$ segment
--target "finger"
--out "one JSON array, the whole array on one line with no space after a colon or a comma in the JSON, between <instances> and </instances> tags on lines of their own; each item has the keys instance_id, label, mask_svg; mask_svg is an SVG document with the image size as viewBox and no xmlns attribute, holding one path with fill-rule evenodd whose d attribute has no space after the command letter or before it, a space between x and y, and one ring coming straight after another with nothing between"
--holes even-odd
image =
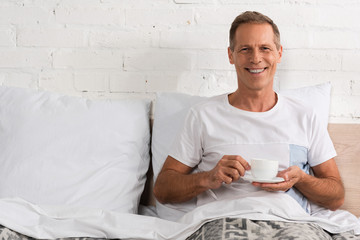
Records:
<instances>
[{"instance_id":1,"label":"finger","mask_svg":"<svg viewBox=\"0 0 360 240\"><path fill-rule=\"evenodd\" d=\"M231 179L231 183L232 182L236 181L240 179L240 175L237 169L229 167L225 168L224 167L221 171L222 175L228 177L232 178Z\"/></svg>"},{"instance_id":2,"label":"finger","mask_svg":"<svg viewBox=\"0 0 360 240\"><path fill-rule=\"evenodd\" d=\"M240 156L236 156L235 162L236 161L238 161L241 165L242 166L243 166L245 170L249 170L251 169L250 165L245 159Z\"/></svg>"},{"instance_id":3,"label":"finger","mask_svg":"<svg viewBox=\"0 0 360 240\"><path fill-rule=\"evenodd\" d=\"M229 173L229 168L223 167L222 167L217 170L217 174L215 174L219 177L218 178L221 183L225 183L230 184L233 180L232 176Z\"/></svg>"},{"instance_id":4,"label":"finger","mask_svg":"<svg viewBox=\"0 0 360 240\"><path fill-rule=\"evenodd\" d=\"M283 175L283 177L285 181L289 181L290 180L289 175L287 172Z\"/></svg>"},{"instance_id":5,"label":"finger","mask_svg":"<svg viewBox=\"0 0 360 240\"><path fill-rule=\"evenodd\" d=\"M225 155L221 158L231 160L235 160L239 155Z\"/></svg>"},{"instance_id":6,"label":"finger","mask_svg":"<svg viewBox=\"0 0 360 240\"><path fill-rule=\"evenodd\" d=\"M220 187L222 183L231 183L232 179L225 175L220 172L215 173L217 174L211 176L210 181L210 188L212 189L216 189Z\"/></svg>"},{"instance_id":7,"label":"finger","mask_svg":"<svg viewBox=\"0 0 360 240\"><path fill-rule=\"evenodd\" d=\"M227 175L231 177L232 179L232 181L236 181L240 179L241 174L238 169L232 168L233 169L228 169L229 171Z\"/></svg>"},{"instance_id":8,"label":"finger","mask_svg":"<svg viewBox=\"0 0 360 240\"><path fill-rule=\"evenodd\" d=\"M253 185L262 188L263 190L270 191L286 191L291 188L291 184L287 183L289 182L273 183L263 183L253 182Z\"/></svg>"},{"instance_id":9,"label":"finger","mask_svg":"<svg viewBox=\"0 0 360 240\"><path fill-rule=\"evenodd\" d=\"M234 161L240 163L241 166L241 169L240 167L240 166L236 165L238 169L250 170L251 168L250 164L243 158L241 156L237 155L224 155L222 159L230 161Z\"/></svg>"},{"instance_id":10,"label":"finger","mask_svg":"<svg viewBox=\"0 0 360 240\"><path fill-rule=\"evenodd\" d=\"M290 180L289 173L289 169L285 169L287 170L284 170L278 173L277 176L277 177L281 177L284 178L285 181L289 181Z\"/></svg>"},{"instance_id":11,"label":"finger","mask_svg":"<svg viewBox=\"0 0 360 240\"><path fill-rule=\"evenodd\" d=\"M228 160L223 166L226 170L227 173L238 179L240 176L244 176L245 174L246 169L237 161L235 160Z\"/></svg>"},{"instance_id":12,"label":"finger","mask_svg":"<svg viewBox=\"0 0 360 240\"><path fill-rule=\"evenodd\" d=\"M227 184L231 184L233 182L233 178L230 176L228 176L224 174L223 175L221 179L223 180L221 181Z\"/></svg>"}]
</instances>

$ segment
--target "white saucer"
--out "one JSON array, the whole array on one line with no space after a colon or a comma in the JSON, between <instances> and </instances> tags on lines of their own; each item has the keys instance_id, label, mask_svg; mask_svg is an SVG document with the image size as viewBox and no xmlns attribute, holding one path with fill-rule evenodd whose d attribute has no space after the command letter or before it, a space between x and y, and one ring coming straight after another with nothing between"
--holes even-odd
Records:
<instances>
[{"instance_id":1,"label":"white saucer","mask_svg":"<svg viewBox=\"0 0 360 240\"><path fill-rule=\"evenodd\" d=\"M254 176L248 175L246 175L242 178L245 180L252 182L269 183L276 183L285 181L284 178L278 177L277 177L270 179L259 179L252 177Z\"/></svg>"}]
</instances>

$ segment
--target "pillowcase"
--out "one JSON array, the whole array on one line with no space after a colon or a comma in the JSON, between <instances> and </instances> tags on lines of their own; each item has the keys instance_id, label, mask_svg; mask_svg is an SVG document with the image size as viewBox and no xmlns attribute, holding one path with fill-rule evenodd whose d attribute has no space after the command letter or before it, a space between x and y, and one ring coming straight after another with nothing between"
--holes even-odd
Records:
<instances>
[{"instance_id":1,"label":"pillowcase","mask_svg":"<svg viewBox=\"0 0 360 240\"><path fill-rule=\"evenodd\" d=\"M286 90L281 90L278 92L282 95L295 98L301 101L308 105L312 106L320 121L326 126L328 125L330 106L331 85L330 81L326 83L320 84L312 86Z\"/></svg>"},{"instance_id":2,"label":"pillowcase","mask_svg":"<svg viewBox=\"0 0 360 240\"><path fill-rule=\"evenodd\" d=\"M191 106L207 99L206 97L200 97L177 93L158 93L156 99L152 137L152 163L154 174L154 180L156 180L173 142L184 121L188 111ZM280 93L279 94L295 98L312 106L317 114L321 122L327 127L328 122L330 101L330 95L331 87L330 83L325 83L319 85L294 89L277 91ZM172 210L164 205L156 201L159 217L169 218L168 214ZM168 213L164 210L168 209Z\"/></svg>"},{"instance_id":3,"label":"pillowcase","mask_svg":"<svg viewBox=\"0 0 360 240\"><path fill-rule=\"evenodd\" d=\"M190 108L201 101L208 99L205 97L194 96L178 93L157 93L154 115L154 121L152 131L152 145L151 149L152 153L152 165L155 179L160 171L170 149L172 143L174 139L181 127L185 119L187 113Z\"/></svg>"},{"instance_id":4,"label":"pillowcase","mask_svg":"<svg viewBox=\"0 0 360 240\"><path fill-rule=\"evenodd\" d=\"M149 120L150 100L91 100L20 88L0 87L0 198L9 198L18 197L35 204L80 206L129 213L137 213L138 205L144 186L149 163L149 145L150 137Z\"/></svg>"}]
</instances>

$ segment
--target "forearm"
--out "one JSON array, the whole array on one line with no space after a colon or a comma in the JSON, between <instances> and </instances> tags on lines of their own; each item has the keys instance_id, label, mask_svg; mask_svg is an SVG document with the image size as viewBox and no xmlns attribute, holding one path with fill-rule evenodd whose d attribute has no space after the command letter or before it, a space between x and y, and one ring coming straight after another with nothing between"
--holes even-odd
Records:
<instances>
[{"instance_id":1,"label":"forearm","mask_svg":"<svg viewBox=\"0 0 360 240\"><path fill-rule=\"evenodd\" d=\"M167 170L160 173L156 181L154 188L154 194L158 201L162 203L178 203L187 201L195 197L201 193L209 189L210 188L206 187L207 172L196 173L192 174L182 174L177 172L173 170Z\"/></svg>"},{"instance_id":2,"label":"forearm","mask_svg":"<svg viewBox=\"0 0 360 240\"><path fill-rule=\"evenodd\" d=\"M154 188L154 194L158 201L162 203L178 203L187 201L208 190L209 189L216 189L222 186L223 183L229 184L238 180L240 176L244 176L246 170L250 169L249 164L242 157L235 155L225 155L218 162L214 168L208 171L197 173L191 173L193 169L186 165L169 156L166 160L157 178Z\"/></svg>"},{"instance_id":3,"label":"forearm","mask_svg":"<svg viewBox=\"0 0 360 240\"><path fill-rule=\"evenodd\" d=\"M293 186L296 188L309 200L324 207L334 210L338 209L343 203L344 199L344 188L341 180L335 177L318 178L304 173L300 181Z\"/></svg>"}]
</instances>

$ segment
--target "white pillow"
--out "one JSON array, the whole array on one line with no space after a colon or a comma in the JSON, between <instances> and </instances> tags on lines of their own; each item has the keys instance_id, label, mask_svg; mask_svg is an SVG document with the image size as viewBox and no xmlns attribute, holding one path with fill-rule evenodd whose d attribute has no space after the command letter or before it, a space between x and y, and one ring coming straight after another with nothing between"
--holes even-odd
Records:
<instances>
[{"instance_id":1,"label":"white pillow","mask_svg":"<svg viewBox=\"0 0 360 240\"><path fill-rule=\"evenodd\" d=\"M136 214L140 197L144 187L149 161L149 142L150 138L149 123L149 115L150 101L146 100L89 100L27 89L0 87L0 198L19 197L36 204L57 205L67 205L105 209Z\"/></svg>"},{"instance_id":2,"label":"white pillow","mask_svg":"<svg viewBox=\"0 0 360 240\"><path fill-rule=\"evenodd\" d=\"M177 93L157 93L157 96L155 105L154 120L152 132L152 163L154 175L155 180L160 171L165 160L167 156L172 143L176 135L183 123L187 113L191 106L203 100L208 99L205 97L193 96L185 94Z\"/></svg>"},{"instance_id":3,"label":"white pillow","mask_svg":"<svg viewBox=\"0 0 360 240\"><path fill-rule=\"evenodd\" d=\"M313 107L318 117L323 124L327 126L329 118L330 104L331 82L325 83L313 86L298 88L299 89L280 90L279 93L283 95L296 98L300 100Z\"/></svg>"},{"instance_id":4,"label":"white pillow","mask_svg":"<svg viewBox=\"0 0 360 240\"><path fill-rule=\"evenodd\" d=\"M188 111L191 106L206 99L205 97L200 97L177 93L158 93L156 99L153 128L152 137L152 163L154 174L154 181L161 169L176 135L182 125ZM288 90L279 91L280 94L296 98L304 102L313 106L323 124L327 126L328 122L330 101L330 93L331 87L330 83L325 83L319 85ZM165 216L168 217L165 212L166 206L157 202L158 212L159 217ZM167 209L171 212L170 208Z\"/></svg>"}]
</instances>

